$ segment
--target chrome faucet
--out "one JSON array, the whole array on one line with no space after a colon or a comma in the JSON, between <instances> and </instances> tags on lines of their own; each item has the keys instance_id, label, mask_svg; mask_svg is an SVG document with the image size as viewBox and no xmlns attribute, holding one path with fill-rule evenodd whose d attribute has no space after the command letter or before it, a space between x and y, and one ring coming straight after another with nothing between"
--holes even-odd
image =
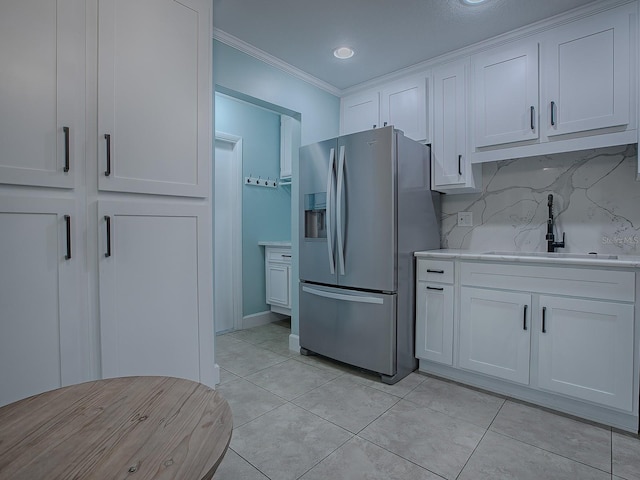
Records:
<instances>
[{"instance_id":1,"label":"chrome faucet","mask_svg":"<svg viewBox=\"0 0 640 480\"><path fill-rule=\"evenodd\" d=\"M547 232L546 236L547 244L547 252L555 252L557 248L565 248L565 233L563 232L562 238L562 242L555 242L554 229L553 202L553 194L548 194L548 201L549 217L547 223Z\"/></svg>"}]
</instances>

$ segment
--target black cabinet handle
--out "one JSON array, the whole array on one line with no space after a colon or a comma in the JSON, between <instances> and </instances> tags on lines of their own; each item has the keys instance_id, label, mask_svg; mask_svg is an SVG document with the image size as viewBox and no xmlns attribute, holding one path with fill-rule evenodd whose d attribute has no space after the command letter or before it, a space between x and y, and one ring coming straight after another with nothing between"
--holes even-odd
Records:
<instances>
[{"instance_id":1,"label":"black cabinet handle","mask_svg":"<svg viewBox=\"0 0 640 480\"><path fill-rule=\"evenodd\" d=\"M65 156L65 163L63 171L66 173L70 171L70 128L64 125L63 130L64 134Z\"/></svg>"},{"instance_id":2,"label":"black cabinet handle","mask_svg":"<svg viewBox=\"0 0 640 480\"><path fill-rule=\"evenodd\" d=\"M383 126L387 126L387 122L385 121L383 124Z\"/></svg>"},{"instance_id":3,"label":"black cabinet handle","mask_svg":"<svg viewBox=\"0 0 640 480\"><path fill-rule=\"evenodd\" d=\"M458 155L458 174L461 175L462 175L461 164L462 159L462 155Z\"/></svg>"},{"instance_id":4,"label":"black cabinet handle","mask_svg":"<svg viewBox=\"0 0 640 480\"><path fill-rule=\"evenodd\" d=\"M104 219L106 222L107 244L107 252L105 253L105 257L109 258L112 254L111 249L111 220L110 216L104 215Z\"/></svg>"},{"instance_id":5,"label":"black cabinet handle","mask_svg":"<svg viewBox=\"0 0 640 480\"><path fill-rule=\"evenodd\" d=\"M106 157L107 165L106 170L104 174L108 177L111 173L111 138L110 134L104 134L104 137L106 141Z\"/></svg>"},{"instance_id":6,"label":"black cabinet handle","mask_svg":"<svg viewBox=\"0 0 640 480\"><path fill-rule=\"evenodd\" d=\"M551 106L551 126L555 126L556 122L555 117L555 113L556 105L554 101L551 101L550 108Z\"/></svg>"},{"instance_id":7,"label":"black cabinet handle","mask_svg":"<svg viewBox=\"0 0 640 480\"><path fill-rule=\"evenodd\" d=\"M530 124L531 130L535 130L535 110L534 106L531 106L530 109Z\"/></svg>"},{"instance_id":8,"label":"black cabinet handle","mask_svg":"<svg viewBox=\"0 0 640 480\"><path fill-rule=\"evenodd\" d=\"M527 315L528 305L525 304L524 306L523 321L523 330L527 331Z\"/></svg>"},{"instance_id":9,"label":"black cabinet handle","mask_svg":"<svg viewBox=\"0 0 640 480\"><path fill-rule=\"evenodd\" d=\"M542 333L546 333L546 307L543 307L542 310Z\"/></svg>"},{"instance_id":10,"label":"black cabinet handle","mask_svg":"<svg viewBox=\"0 0 640 480\"><path fill-rule=\"evenodd\" d=\"M377 126L375 123L373 126L374 129L378 127Z\"/></svg>"},{"instance_id":11,"label":"black cabinet handle","mask_svg":"<svg viewBox=\"0 0 640 480\"><path fill-rule=\"evenodd\" d=\"M66 225L66 252L65 259L68 260L72 258L71 249L71 219L70 215L64 215L64 217Z\"/></svg>"},{"instance_id":12,"label":"black cabinet handle","mask_svg":"<svg viewBox=\"0 0 640 480\"><path fill-rule=\"evenodd\" d=\"M286 258L291 258L292 256L293 255L282 254L281 257Z\"/></svg>"},{"instance_id":13,"label":"black cabinet handle","mask_svg":"<svg viewBox=\"0 0 640 480\"><path fill-rule=\"evenodd\" d=\"M429 290L443 291L445 289L442 287L433 287L427 286L426 288Z\"/></svg>"},{"instance_id":14,"label":"black cabinet handle","mask_svg":"<svg viewBox=\"0 0 640 480\"><path fill-rule=\"evenodd\" d=\"M427 269L427 273L432 273L443 274L444 272L444 270L437 270Z\"/></svg>"}]
</instances>

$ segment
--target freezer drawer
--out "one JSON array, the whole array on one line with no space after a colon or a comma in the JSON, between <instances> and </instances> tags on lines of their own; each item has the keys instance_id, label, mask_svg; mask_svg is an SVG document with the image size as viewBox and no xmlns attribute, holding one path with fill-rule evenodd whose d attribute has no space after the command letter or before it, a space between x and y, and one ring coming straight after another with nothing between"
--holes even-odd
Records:
<instances>
[{"instance_id":1,"label":"freezer drawer","mask_svg":"<svg viewBox=\"0 0 640 480\"><path fill-rule=\"evenodd\" d=\"M299 334L301 347L315 353L359 367L390 376L396 374L396 305L397 299L395 294L380 294L301 283L300 292Z\"/></svg>"}]
</instances>

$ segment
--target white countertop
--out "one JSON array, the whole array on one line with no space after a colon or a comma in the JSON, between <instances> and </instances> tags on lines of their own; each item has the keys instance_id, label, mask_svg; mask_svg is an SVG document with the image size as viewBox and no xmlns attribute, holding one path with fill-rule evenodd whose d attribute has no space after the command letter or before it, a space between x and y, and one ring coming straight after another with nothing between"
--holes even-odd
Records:
<instances>
[{"instance_id":1,"label":"white countertop","mask_svg":"<svg viewBox=\"0 0 640 480\"><path fill-rule=\"evenodd\" d=\"M537 252L507 252L503 251L487 252L459 249L439 249L437 250L420 251L413 254L418 258L453 259L492 261L501 261L515 263L526 263L559 264L618 267L631 268L640 268L640 256L627 255L601 254L596 255L578 254L559 252L555 253Z\"/></svg>"},{"instance_id":2,"label":"white countertop","mask_svg":"<svg viewBox=\"0 0 640 480\"><path fill-rule=\"evenodd\" d=\"M291 241L261 241L257 244L261 246L276 247L291 248Z\"/></svg>"}]
</instances>

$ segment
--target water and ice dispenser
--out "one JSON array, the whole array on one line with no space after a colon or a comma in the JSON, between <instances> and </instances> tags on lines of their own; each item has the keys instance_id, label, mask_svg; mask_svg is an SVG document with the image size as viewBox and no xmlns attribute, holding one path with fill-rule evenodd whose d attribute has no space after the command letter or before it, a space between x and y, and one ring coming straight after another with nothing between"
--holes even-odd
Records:
<instances>
[{"instance_id":1,"label":"water and ice dispenser","mask_svg":"<svg viewBox=\"0 0 640 480\"><path fill-rule=\"evenodd\" d=\"M326 192L317 192L319 193L305 194L304 198L305 218L305 238L327 238L325 217L326 215Z\"/></svg>"}]
</instances>

